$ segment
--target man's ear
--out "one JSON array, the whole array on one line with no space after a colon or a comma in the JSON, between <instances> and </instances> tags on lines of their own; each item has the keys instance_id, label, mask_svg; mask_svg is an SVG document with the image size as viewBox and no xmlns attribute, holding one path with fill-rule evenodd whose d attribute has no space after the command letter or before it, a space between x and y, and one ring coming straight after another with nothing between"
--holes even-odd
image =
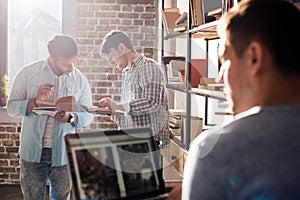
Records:
<instances>
[{"instance_id":1,"label":"man's ear","mask_svg":"<svg viewBox=\"0 0 300 200\"><path fill-rule=\"evenodd\" d=\"M127 48L126 47L123 43L120 43L118 47L119 52L124 53L125 53Z\"/></svg>"},{"instance_id":2,"label":"man's ear","mask_svg":"<svg viewBox=\"0 0 300 200\"><path fill-rule=\"evenodd\" d=\"M55 62L55 58L50 55L49 58L49 62L52 64L56 63Z\"/></svg>"},{"instance_id":3,"label":"man's ear","mask_svg":"<svg viewBox=\"0 0 300 200\"><path fill-rule=\"evenodd\" d=\"M265 67L263 63L264 61L264 50L262 44L258 42L254 41L250 43L247 49L246 53L248 65L251 66L251 72L253 75L257 75L261 73L265 70L264 67Z\"/></svg>"}]
</instances>

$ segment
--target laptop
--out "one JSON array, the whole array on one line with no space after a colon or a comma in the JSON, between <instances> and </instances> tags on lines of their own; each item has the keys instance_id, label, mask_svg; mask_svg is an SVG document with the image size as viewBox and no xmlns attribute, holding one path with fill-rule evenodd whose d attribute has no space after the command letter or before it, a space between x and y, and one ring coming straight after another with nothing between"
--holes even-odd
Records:
<instances>
[{"instance_id":1,"label":"laptop","mask_svg":"<svg viewBox=\"0 0 300 200\"><path fill-rule=\"evenodd\" d=\"M109 200L114 199L166 199L167 195L162 174L162 169L160 165L160 152L157 144L154 140L151 129L147 128L139 128L141 129L118 130L112 130L84 133L68 134L64 137L67 151L70 173L73 184L73 189L72 193L73 199L80 200L95 199L105 199Z\"/></svg>"}]
</instances>

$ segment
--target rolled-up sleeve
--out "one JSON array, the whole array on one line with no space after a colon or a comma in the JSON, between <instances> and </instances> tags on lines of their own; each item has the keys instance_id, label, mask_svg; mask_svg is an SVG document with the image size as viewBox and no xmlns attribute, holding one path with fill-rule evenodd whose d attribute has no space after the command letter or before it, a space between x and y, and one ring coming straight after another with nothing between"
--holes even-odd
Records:
<instances>
[{"instance_id":1,"label":"rolled-up sleeve","mask_svg":"<svg viewBox=\"0 0 300 200\"><path fill-rule=\"evenodd\" d=\"M27 88L28 83L26 80L27 74L26 70L22 70L24 71L19 71L21 72L17 74L15 79L14 79L9 97L7 107L8 116L9 115L13 117L22 117L26 115L26 111L28 102L30 100L26 97L28 96L26 86Z\"/></svg>"},{"instance_id":2,"label":"rolled-up sleeve","mask_svg":"<svg viewBox=\"0 0 300 200\"><path fill-rule=\"evenodd\" d=\"M92 106L92 98L91 89L88 81L86 77L81 74L81 79L82 83L80 87L80 96L78 100L78 104L80 105L84 104L85 105ZM86 126L90 124L94 118L94 116L93 114L88 112L83 108L79 106L80 108L80 112L75 112L76 116L77 114L78 119L77 123L75 127L78 128L80 128Z\"/></svg>"}]
</instances>

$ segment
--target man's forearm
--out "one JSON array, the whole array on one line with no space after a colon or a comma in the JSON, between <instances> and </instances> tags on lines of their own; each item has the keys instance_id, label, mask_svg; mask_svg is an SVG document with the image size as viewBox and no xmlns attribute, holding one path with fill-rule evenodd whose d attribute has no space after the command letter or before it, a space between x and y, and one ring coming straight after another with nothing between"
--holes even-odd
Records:
<instances>
[{"instance_id":1,"label":"man's forearm","mask_svg":"<svg viewBox=\"0 0 300 200\"><path fill-rule=\"evenodd\" d=\"M28 102L26 111L26 115L29 115L27 114L31 112L33 108L37 107L35 99L30 99Z\"/></svg>"}]
</instances>

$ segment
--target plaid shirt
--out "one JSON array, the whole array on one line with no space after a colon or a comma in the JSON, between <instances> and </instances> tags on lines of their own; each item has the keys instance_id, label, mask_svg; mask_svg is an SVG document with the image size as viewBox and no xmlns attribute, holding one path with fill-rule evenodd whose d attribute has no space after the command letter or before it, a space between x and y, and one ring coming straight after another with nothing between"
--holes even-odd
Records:
<instances>
[{"instance_id":1,"label":"plaid shirt","mask_svg":"<svg viewBox=\"0 0 300 200\"><path fill-rule=\"evenodd\" d=\"M165 88L165 77L159 64L152 59L146 57L141 53L132 63L132 68L125 68L122 73L122 79L121 102L123 102L123 106L129 108L129 112L119 119L120 128L126 129L127 128L150 127L155 135L155 139L158 141L163 142L163 144L168 144L170 139L170 133L168 127L168 113L167 98Z\"/></svg>"}]
</instances>

